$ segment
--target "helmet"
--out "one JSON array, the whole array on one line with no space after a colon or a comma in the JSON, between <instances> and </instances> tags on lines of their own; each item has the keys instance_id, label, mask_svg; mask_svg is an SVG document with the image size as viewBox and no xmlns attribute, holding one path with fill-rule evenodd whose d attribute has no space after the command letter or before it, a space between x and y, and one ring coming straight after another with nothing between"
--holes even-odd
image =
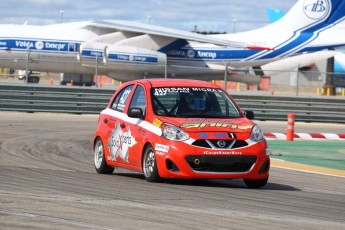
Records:
<instances>
[{"instance_id":1,"label":"helmet","mask_svg":"<svg viewBox=\"0 0 345 230\"><path fill-rule=\"evenodd\" d=\"M196 110L204 110L206 107L206 96L204 92L192 92L194 93L190 93L186 98L186 100L188 104L189 109Z\"/></svg>"}]
</instances>

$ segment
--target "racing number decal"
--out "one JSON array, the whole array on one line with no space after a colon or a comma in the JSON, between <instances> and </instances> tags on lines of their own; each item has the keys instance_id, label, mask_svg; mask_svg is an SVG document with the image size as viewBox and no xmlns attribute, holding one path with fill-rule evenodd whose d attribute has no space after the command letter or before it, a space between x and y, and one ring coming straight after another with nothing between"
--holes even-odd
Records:
<instances>
[{"instance_id":1,"label":"racing number decal","mask_svg":"<svg viewBox=\"0 0 345 230\"><path fill-rule=\"evenodd\" d=\"M110 153L111 155L110 160L115 161L116 161L119 156L125 161L128 162L129 148L134 146L137 143L134 137L135 136L132 136L130 128L128 127L126 132L123 132L120 127L120 123L116 123L114 130L111 133L110 137L108 141L108 148L110 149Z\"/></svg>"},{"instance_id":2,"label":"racing number decal","mask_svg":"<svg viewBox=\"0 0 345 230\"><path fill-rule=\"evenodd\" d=\"M119 108L122 112L124 110L125 106L125 104L129 95L131 91L131 89L129 89L125 91L121 97L118 104L118 110Z\"/></svg>"}]
</instances>

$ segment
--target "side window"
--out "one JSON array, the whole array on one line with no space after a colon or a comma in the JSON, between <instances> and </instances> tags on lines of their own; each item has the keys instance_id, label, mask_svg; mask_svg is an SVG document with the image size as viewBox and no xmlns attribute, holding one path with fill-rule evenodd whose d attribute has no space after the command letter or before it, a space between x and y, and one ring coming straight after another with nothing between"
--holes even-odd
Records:
<instances>
[{"instance_id":1,"label":"side window","mask_svg":"<svg viewBox=\"0 0 345 230\"><path fill-rule=\"evenodd\" d=\"M130 108L134 108L132 107L141 108L143 111L145 116L146 112L146 97L144 88L141 86L139 84L135 91L133 97L132 101L131 101L129 109Z\"/></svg>"},{"instance_id":2,"label":"side window","mask_svg":"<svg viewBox=\"0 0 345 230\"><path fill-rule=\"evenodd\" d=\"M133 87L133 85L130 85L123 89L116 97L111 107L113 109L118 111L123 112L128 98L131 91Z\"/></svg>"}]
</instances>

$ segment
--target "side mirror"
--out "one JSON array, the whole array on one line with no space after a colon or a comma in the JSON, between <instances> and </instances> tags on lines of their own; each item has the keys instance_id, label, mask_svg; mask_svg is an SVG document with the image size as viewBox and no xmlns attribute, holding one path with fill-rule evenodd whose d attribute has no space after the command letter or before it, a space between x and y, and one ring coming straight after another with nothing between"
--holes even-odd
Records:
<instances>
[{"instance_id":1,"label":"side mirror","mask_svg":"<svg viewBox=\"0 0 345 230\"><path fill-rule=\"evenodd\" d=\"M127 114L128 114L129 117L135 118L144 119L143 109L134 107L129 109Z\"/></svg>"},{"instance_id":2,"label":"side mirror","mask_svg":"<svg viewBox=\"0 0 345 230\"><path fill-rule=\"evenodd\" d=\"M244 112L245 116L250 120L254 119L254 112L252 111L247 110L245 111Z\"/></svg>"}]
</instances>

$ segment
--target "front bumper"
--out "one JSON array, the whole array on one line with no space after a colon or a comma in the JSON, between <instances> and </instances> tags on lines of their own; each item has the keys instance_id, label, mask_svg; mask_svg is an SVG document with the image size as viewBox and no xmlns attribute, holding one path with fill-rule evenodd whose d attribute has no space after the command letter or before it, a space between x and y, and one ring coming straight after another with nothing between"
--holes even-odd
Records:
<instances>
[{"instance_id":1,"label":"front bumper","mask_svg":"<svg viewBox=\"0 0 345 230\"><path fill-rule=\"evenodd\" d=\"M258 179L263 179L268 177L270 165L270 160L267 149L267 143L264 141L244 147L233 149L209 149L200 147L192 146L182 142L169 146L169 151L166 152L156 151L156 158L158 167L159 175L164 178L183 178L187 179L200 178L225 178Z\"/></svg>"}]
</instances>

